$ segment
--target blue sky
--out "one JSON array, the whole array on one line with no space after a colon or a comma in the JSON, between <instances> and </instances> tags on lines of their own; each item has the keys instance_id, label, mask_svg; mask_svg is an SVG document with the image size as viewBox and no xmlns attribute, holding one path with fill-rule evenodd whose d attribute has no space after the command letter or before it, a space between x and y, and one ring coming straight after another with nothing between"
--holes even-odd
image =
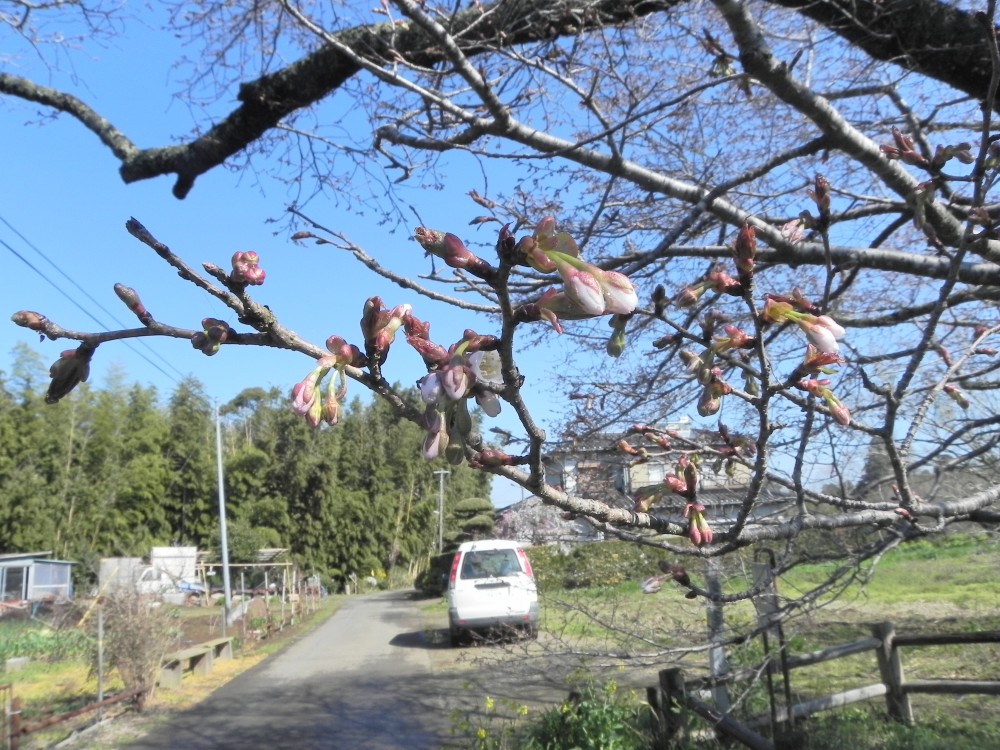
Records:
<instances>
[{"instance_id":1,"label":"blue sky","mask_svg":"<svg viewBox=\"0 0 1000 750\"><path fill-rule=\"evenodd\" d=\"M290 199L285 186L253 173L217 169L202 177L184 202L172 197L170 177L124 186L117 173L118 162L96 137L66 115L43 122L36 107L0 98L0 256L3 260L0 289L6 316L23 309L38 311L66 328L92 331L137 325L111 290L117 281L134 288L156 318L192 328L204 317L220 317L239 327L228 308L181 280L153 252L126 233L124 223L132 215L194 267L207 260L226 267L235 250L257 250L268 279L254 296L274 310L284 324L318 344L334 333L356 342L363 300L378 293L388 305L411 302L418 317L432 321L432 337L446 345L459 338L465 327L493 333L484 318L471 322L374 276L335 249L291 242L282 226L268 221L281 218ZM144 32L116 42L116 49L98 51L92 59L76 63L73 77L55 71L43 72L28 55L22 67L0 61L1 68L71 92L88 102L141 147L166 145L191 127L189 112L170 99L170 88L150 84L169 80L169 65L179 51L169 36ZM167 396L184 375L192 374L204 384L207 397L225 402L246 387L275 385L287 390L311 369L311 360L291 353L232 347L209 359L181 340L145 339L102 345L95 357L90 381L99 387L112 368L119 365L128 380L153 385ZM390 232L319 198L307 210L318 221L341 230L386 264L413 274L429 271L429 261L405 232ZM464 193L483 186L467 181L449 193L414 195L414 205L430 226L485 240L494 229L475 230L466 225L478 213ZM555 352L535 351L520 362L530 381L525 395L544 425L553 412ZM27 343L48 364L72 343L40 341L31 331L6 323L0 327L0 369L9 371L11 349L19 342ZM404 345L390 361L386 377L409 385L424 373L418 357ZM505 483L494 488L494 501L502 506L523 496L519 488ZM508 410L495 423L503 428L516 429Z\"/></svg>"}]
</instances>

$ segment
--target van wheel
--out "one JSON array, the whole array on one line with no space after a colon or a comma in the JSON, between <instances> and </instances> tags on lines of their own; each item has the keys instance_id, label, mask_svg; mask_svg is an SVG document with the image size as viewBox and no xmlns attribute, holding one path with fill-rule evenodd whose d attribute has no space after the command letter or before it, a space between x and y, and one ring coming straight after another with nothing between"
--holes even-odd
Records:
<instances>
[{"instance_id":1,"label":"van wheel","mask_svg":"<svg viewBox=\"0 0 1000 750\"><path fill-rule=\"evenodd\" d=\"M462 644L462 635L461 631L449 631L449 638L451 647L460 647Z\"/></svg>"}]
</instances>

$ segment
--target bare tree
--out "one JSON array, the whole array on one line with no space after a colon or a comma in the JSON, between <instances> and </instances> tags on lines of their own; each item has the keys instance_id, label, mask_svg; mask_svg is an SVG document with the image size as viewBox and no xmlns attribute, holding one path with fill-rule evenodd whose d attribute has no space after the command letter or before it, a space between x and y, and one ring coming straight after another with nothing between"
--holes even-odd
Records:
<instances>
[{"instance_id":1,"label":"bare tree","mask_svg":"<svg viewBox=\"0 0 1000 750\"><path fill-rule=\"evenodd\" d=\"M0 73L0 91L67 112L96 133L118 158L125 181L175 173L174 195L184 197L201 174L260 149L286 148L308 154L300 169L329 186L357 167L379 176L389 214L396 179L431 185L445 178L453 155L517 170L519 184L511 191L470 195L473 224L498 228L494 242L464 242L451 227L414 229L414 239L452 271L444 293L434 267L427 278L404 278L356 243L296 209L304 227L293 238L345 248L372 271L437 301L495 316L496 328L451 342L433 341L415 309L367 300L360 334L347 330L320 346L301 340L248 292L264 279L255 254L234 255L231 271L209 263L198 272L133 220L128 229L195 285L229 305L248 332L208 319L200 332L171 326L151 316L133 289L118 289L141 326L107 334L67 330L35 313L18 313L16 321L48 336L83 342L53 366L53 400L81 380L95 348L109 340L152 335L186 338L208 355L233 344L293 349L317 360L316 368L295 388L293 406L313 423L335 423L348 379L371 390L428 431L424 451L507 477L564 511L587 517L610 532L682 556L719 556L765 542L786 542L779 569L822 555L871 560L898 543L966 521L996 523L1000 487L987 471L1000 438L996 404L1000 209L994 195L1000 164L994 121L998 61L993 2L974 14L942 2L671 2L656 0L444 5L391 0L381 24L367 25L342 8L286 2L206 5L175 15L178 28L205 37L208 47L187 93L238 90L239 107L179 145L143 150L73 95ZM539 374L517 369L520 347L552 332L546 325L619 359L615 368L586 364L565 374L573 435L613 435L628 463L648 462L651 448L674 457L674 473L623 501L612 493L567 493L543 481L547 438L521 398L521 388ZM425 360L424 412L409 407L382 375L398 330ZM702 500L700 474L708 462L746 478L738 513L716 524ZM523 428L517 450L492 445L473 428L467 407L473 397L487 414L513 408ZM678 436L665 425L695 410L712 435ZM346 110L364 113L370 126L361 139L335 134ZM881 449L883 472L859 482L870 446ZM784 498L780 514L755 514L766 496ZM680 568L671 568L680 585L707 596ZM279 62L290 48L302 53L291 65Z\"/></svg>"}]
</instances>

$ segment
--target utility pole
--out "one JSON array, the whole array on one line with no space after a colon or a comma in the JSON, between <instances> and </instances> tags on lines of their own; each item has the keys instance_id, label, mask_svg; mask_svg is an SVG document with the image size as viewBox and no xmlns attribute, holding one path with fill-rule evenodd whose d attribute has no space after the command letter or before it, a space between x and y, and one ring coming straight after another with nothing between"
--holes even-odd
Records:
<instances>
[{"instance_id":1,"label":"utility pole","mask_svg":"<svg viewBox=\"0 0 1000 750\"><path fill-rule=\"evenodd\" d=\"M446 475L450 475L451 471L442 469L436 470L432 473L439 478L438 509L438 554L443 554L443 517L444 505L443 501L444 487L444 479Z\"/></svg>"},{"instance_id":2,"label":"utility pole","mask_svg":"<svg viewBox=\"0 0 1000 750\"><path fill-rule=\"evenodd\" d=\"M222 622L222 633L225 637L231 608L231 593L227 529L224 484L221 423L221 418L217 402L215 406L217 463L220 535L221 558L223 578L224 596L224 616Z\"/></svg>"}]
</instances>

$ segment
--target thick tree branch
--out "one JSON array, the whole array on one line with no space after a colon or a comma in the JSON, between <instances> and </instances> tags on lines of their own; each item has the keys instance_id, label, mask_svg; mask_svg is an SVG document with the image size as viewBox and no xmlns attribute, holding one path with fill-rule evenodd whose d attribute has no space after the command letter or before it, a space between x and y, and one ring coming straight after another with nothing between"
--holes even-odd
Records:
<instances>
[{"instance_id":1,"label":"thick tree branch","mask_svg":"<svg viewBox=\"0 0 1000 750\"><path fill-rule=\"evenodd\" d=\"M992 61L983 26L974 14L937 0L768 0L774 4L793 9L834 31L875 59L889 61L947 84L981 101L987 98L992 72Z\"/></svg>"},{"instance_id":2,"label":"thick tree branch","mask_svg":"<svg viewBox=\"0 0 1000 750\"><path fill-rule=\"evenodd\" d=\"M0 75L0 92L68 112L99 136L121 161L120 174L126 183L172 174L178 176L172 193L181 200L189 193L196 179L251 145L288 116L329 96L360 70L357 64L332 45L325 45L287 67L241 86L238 96L241 105L199 137L183 145L139 150L110 124L77 99L14 76ZM516 0L463 10L441 25L452 37L460 39L466 56L481 54L500 46L517 45L549 40L587 30L623 24L676 5L680 0L593 0L581 3L568 0L552 0L540 3L529 0ZM338 41L366 59L382 64L400 60L426 68L448 59L446 54L420 26L385 23L346 29L335 34Z\"/></svg>"}]
</instances>

